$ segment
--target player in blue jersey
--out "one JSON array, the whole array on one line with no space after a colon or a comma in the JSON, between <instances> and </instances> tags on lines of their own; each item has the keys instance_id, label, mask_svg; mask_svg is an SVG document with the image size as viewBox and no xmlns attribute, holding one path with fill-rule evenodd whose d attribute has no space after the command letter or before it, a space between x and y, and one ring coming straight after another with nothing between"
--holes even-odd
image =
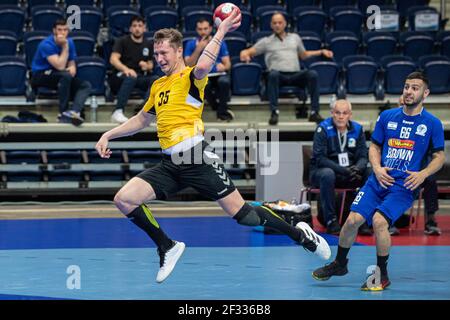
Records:
<instances>
[{"instance_id":1,"label":"player in blue jersey","mask_svg":"<svg viewBox=\"0 0 450 320\"><path fill-rule=\"evenodd\" d=\"M369 159L372 166L373 172L352 203L350 214L340 233L337 256L333 262L313 271L313 277L318 280L327 280L332 276L342 276L348 273L347 266L348 261L347 255L355 239L359 228L366 220L369 225L373 225L376 238L377 264L376 272L363 283L361 290L370 291L381 291L390 285L387 269L387 265L391 240L388 228L407 210L412 206L417 191L426 178L439 170L445 162L444 145L444 131L441 121L423 108L423 101L429 95L428 80L421 72L412 72L406 79L403 91L404 105L398 108L384 111L379 117L371 138L372 142L369 149ZM427 165L426 161L431 153L431 160Z\"/></svg>"}]
</instances>

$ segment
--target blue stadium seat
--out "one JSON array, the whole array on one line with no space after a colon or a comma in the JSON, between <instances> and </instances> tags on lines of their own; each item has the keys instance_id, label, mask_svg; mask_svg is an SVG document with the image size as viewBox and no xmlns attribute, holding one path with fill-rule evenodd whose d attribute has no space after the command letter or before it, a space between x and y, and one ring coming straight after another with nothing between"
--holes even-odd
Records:
<instances>
[{"instance_id":1,"label":"blue stadium seat","mask_svg":"<svg viewBox=\"0 0 450 320\"><path fill-rule=\"evenodd\" d=\"M359 55L355 55L351 56L343 57L343 66L345 74L346 88L348 93L356 94L360 94L375 93L378 67L378 65L375 61L375 59L369 56Z\"/></svg>"},{"instance_id":2,"label":"blue stadium seat","mask_svg":"<svg viewBox=\"0 0 450 320\"><path fill-rule=\"evenodd\" d=\"M89 150L87 151L88 161L90 163L123 163L124 161L123 162L122 150L118 150L114 149L109 159L107 159L101 158L96 150Z\"/></svg>"},{"instance_id":3,"label":"blue stadium seat","mask_svg":"<svg viewBox=\"0 0 450 320\"><path fill-rule=\"evenodd\" d=\"M111 39L110 40L103 42L101 49L101 56L105 62L107 69L111 69L110 58L112 51L114 43L114 41L115 40Z\"/></svg>"},{"instance_id":4,"label":"blue stadium seat","mask_svg":"<svg viewBox=\"0 0 450 320\"><path fill-rule=\"evenodd\" d=\"M310 6L300 6L296 7L293 13L293 21L295 28L298 32L307 31L311 31L315 32L321 36L325 30L328 17L326 13L318 7Z\"/></svg>"},{"instance_id":5,"label":"blue stadium seat","mask_svg":"<svg viewBox=\"0 0 450 320\"><path fill-rule=\"evenodd\" d=\"M91 33L87 31L74 31L70 33L69 37L73 39L76 50L77 56L93 56L96 43L96 42Z\"/></svg>"},{"instance_id":6,"label":"blue stadium seat","mask_svg":"<svg viewBox=\"0 0 450 320\"><path fill-rule=\"evenodd\" d=\"M441 31L437 36L437 40L439 41L440 47L440 51L441 55L444 55L450 58L450 31Z\"/></svg>"},{"instance_id":7,"label":"blue stadium seat","mask_svg":"<svg viewBox=\"0 0 450 320\"><path fill-rule=\"evenodd\" d=\"M19 2L21 1L19 0L2 0L2 4L9 5L13 5L17 7Z\"/></svg>"},{"instance_id":8,"label":"blue stadium seat","mask_svg":"<svg viewBox=\"0 0 450 320\"><path fill-rule=\"evenodd\" d=\"M127 7L130 9L132 9L131 4L131 0L102 0L101 2L104 15L107 16L108 16L108 12L110 9L111 8L115 6Z\"/></svg>"},{"instance_id":9,"label":"blue stadium seat","mask_svg":"<svg viewBox=\"0 0 450 320\"><path fill-rule=\"evenodd\" d=\"M130 7L124 6L113 6L108 9L107 13L110 36L115 37L119 37L128 34L131 20L133 16L138 16L139 12L135 10Z\"/></svg>"},{"instance_id":10,"label":"blue stadium seat","mask_svg":"<svg viewBox=\"0 0 450 320\"><path fill-rule=\"evenodd\" d=\"M233 65L231 71L232 93L235 95L255 95L260 94L260 83L262 72L262 68L259 64L250 62L252 63L237 63Z\"/></svg>"},{"instance_id":11,"label":"blue stadium seat","mask_svg":"<svg viewBox=\"0 0 450 320\"><path fill-rule=\"evenodd\" d=\"M41 5L32 7L31 12L33 30L46 31L52 31L54 22L58 19L64 18L64 12L60 9L54 6Z\"/></svg>"},{"instance_id":12,"label":"blue stadium seat","mask_svg":"<svg viewBox=\"0 0 450 320\"><path fill-rule=\"evenodd\" d=\"M270 36L272 33L272 31L257 31L252 33L251 42L254 44L260 39L264 37Z\"/></svg>"},{"instance_id":13,"label":"blue stadium seat","mask_svg":"<svg viewBox=\"0 0 450 320\"><path fill-rule=\"evenodd\" d=\"M409 29L411 31L438 31L440 27L440 21L441 21L439 12L433 7L425 6L415 6L408 8L407 12ZM420 15L424 15L424 13L427 17L427 23L420 25L416 25L415 20L416 22L416 16ZM432 23L433 20L436 23Z\"/></svg>"},{"instance_id":14,"label":"blue stadium seat","mask_svg":"<svg viewBox=\"0 0 450 320\"><path fill-rule=\"evenodd\" d=\"M433 94L450 93L450 59L445 56L431 55L429 56L424 56L419 59L419 64L421 68L427 76L429 81L429 85L430 93Z\"/></svg>"},{"instance_id":15,"label":"blue stadium seat","mask_svg":"<svg viewBox=\"0 0 450 320\"><path fill-rule=\"evenodd\" d=\"M353 5L353 0L322 0L322 8L325 13L328 14L330 13L331 8L338 6L344 6Z\"/></svg>"},{"instance_id":16,"label":"blue stadium seat","mask_svg":"<svg viewBox=\"0 0 450 320\"><path fill-rule=\"evenodd\" d=\"M207 1L205 0L177 0L176 3L179 14L184 15L183 12L187 7L201 7L206 8L206 7L210 10L212 9L208 6L207 5Z\"/></svg>"},{"instance_id":17,"label":"blue stadium seat","mask_svg":"<svg viewBox=\"0 0 450 320\"><path fill-rule=\"evenodd\" d=\"M259 15L257 13L258 8L265 6L275 6L279 5L278 0L250 0L249 2L251 11L254 16L255 16Z\"/></svg>"},{"instance_id":18,"label":"blue stadium seat","mask_svg":"<svg viewBox=\"0 0 450 320\"><path fill-rule=\"evenodd\" d=\"M412 31L408 31L400 34L400 42L403 47L403 55L409 56L415 60L417 60L420 56L432 54L434 47L434 38L430 35L424 32Z\"/></svg>"},{"instance_id":19,"label":"blue stadium seat","mask_svg":"<svg viewBox=\"0 0 450 320\"><path fill-rule=\"evenodd\" d=\"M60 164L64 163L71 164L77 164L82 162L82 154L80 150L50 150L46 151L47 155L47 159L49 164Z\"/></svg>"},{"instance_id":20,"label":"blue stadium seat","mask_svg":"<svg viewBox=\"0 0 450 320\"><path fill-rule=\"evenodd\" d=\"M241 8L241 11L244 6L242 2L244 2L241 0L212 0L212 7L215 8L219 6L220 4L228 2L232 3Z\"/></svg>"},{"instance_id":21,"label":"blue stadium seat","mask_svg":"<svg viewBox=\"0 0 450 320\"><path fill-rule=\"evenodd\" d=\"M57 170L52 170L48 172L48 175L49 181L66 182L77 182L84 181L84 175L83 171L70 169L55 169Z\"/></svg>"},{"instance_id":22,"label":"blue stadium seat","mask_svg":"<svg viewBox=\"0 0 450 320\"><path fill-rule=\"evenodd\" d=\"M392 55L383 57L380 62L384 72L384 87L386 93L395 94L402 94L405 80L408 75L416 70L416 65L411 57L396 55Z\"/></svg>"},{"instance_id":23,"label":"blue stadium seat","mask_svg":"<svg viewBox=\"0 0 450 320\"><path fill-rule=\"evenodd\" d=\"M51 34L49 31L31 31L24 34L24 50L26 59L26 63L28 68L31 68L32 61L38 46L40 42Z\"/></svg>"},{"instance_id":24,"label":"blue stadium seat","mask_svg":"<svg viewBox=\"0 0 450 320\"><path fill-rule=\"evenodd\" d=\"M333 51L334 55L334 59L339 65L345 56L353 55L357 54L359 49L360 43L358 37L353 33L349 31L334 31L326 35L326 43L331 51Z\"/></svg>"},{"instance_id":25,"label":"blue stadium seat","mask_svg":"<svg viewBox=\"0 0 450 320\"><path fill-rule=\"evenodd\" d=\"M201 18L205 18L209 20L212 24L212 21L213 13L210 8L203 6L186 6L188 7L184 7L182 11L182 15L184 20L184 31L195 31L197 21Z\"/></svg>"},{"instance_id":26,"label":"blue stadium seat","mask_svg":"<svg viewBox=\"0 0 450 320\"><path fill-rule=\"evenodd\" d=\"M37 150L8 150L10 151L6 151L6 164L37 164L41 163L41 152Z\"/></svg>"},{"instance_id":27,"label":"blue stadium seat","mask_svg":"<svg viewBox=\"0 0 450 320\"><path fill-rule=\"evenodd\" d=\"M64 0L66 7L68 7L72 5L83 6L94 6L95 4L95 0Z\"/></svg>"},{"instance_id":28,"label":"blue stadium seat","mask_svg":"<svg viewBox=\"0 0 450 320\"><path fill-rule=\"evenodd\" d=\"M42 180L42 172L39 170L22 170L21 171L7 172L6 174L8 183L9 182L38 182Z\"/></svg>"},{"instance_id":29,"label":"blue stadium seat","mask_svg":"<svg viewBox=\"0 0 450 320\"><path fill-rule=\"evenodd\" d=\"M89 181L121 181L125 180L124 177L124 173L120 168L116 170L92 170L88 171L89 179Z\"/></svg>"},{"instance_id":30,"label":"blue stadium seat","mask_svg":"<svg viewBox=\"0 0 450 320\"><path fill-rule=\"evenodd\" d=\"M0 5L0 30L5 30L14 32L18 39L22 39L24 26L25 22L25 11L20 8L16 5Z\"/></svg>"},{"instance_id":31,"label":"blue stadium seat","mask_svg":"<svg viewBox=\"0 0 450 320\"><path fill-rule=\"evenodd\" d=\"M302 32L298 32L299 35L303 43L306 50L318 50L322 48L322 43L321 39L317 33L310 31L304 31ZM320 56L315 56L311 57L306 60L302 60L302 63L306 65L307 66L312 63L318 61L320 61L322 57Z\"/></svg>"},{"instance_id":32,"label":"blue stadium seat","mask_svg":"<svg viewBox=\"0 0 450 320\"><path fill-rule=\"evenodd\" d=\"M391 33L387 32L374 31L370 31L365 33L363 37L364 44L366 48L367 55L371 56L378 62L380 61L381 57L394 54L397 47L397 40Z\"/></svg>"},{"instance_id":33,"label":"blue stadium seat","mask_svg":"<svg viewBox=\"0 0 450 320\"><path fill-rule=\"evenodd\" d=\"M4 96L11 95L25 95L26 91L26 84L27 66L24 59L20 57L10 56L0 56L0 95Z\"/></svg>"},{"instance_id":34,"label":"blue stadium seat","mask_svg":"<svg viewBox=\"0 0 450 320\"><path fill-rule=\"evenodd\" d=\"M231 57L239 57L241 51L245 49L247 46L247 41L245 37L243 36L234 36L227 35L224 39L227 45L230 56Z\"/></svg>"},{"instance_id":35,"label":"blue stadium seat","mask_svg":"<svg viewBox=\"0 0 450 320\"><path fill-rule=\"evenodd\" d=\"M402 17L407 17L408 11L409 8L415 6L426 6L429 0L396 0L397 8L397 10Z\"/></svg>"},{"instance_id":36,"label":"blue stadium seat","mask_svg":"<svg viewBox=\"0 0 450 320\"><path fill-rule=\"evenodd\" d=\"M339 66L335 62L331 61L318 61L310 64L308 68L310 70L315 70L318 74L318 80L319 90L320 94L326 94L337 93L339 82Z\"/></svg>"},{"instance_id":37,"label":"blue stadium seat","mask_svg":"<svg viewBox=\"0 0 450 320\"><path fill-rule=\"evenodd\" d=\"M245 9L241 9L241 16L242 16L241 20L241 24L239 28L235 30L244 34L248 42L249 41L251 40L252 30L252 17L251 12Z\"/></svg>"},{"instance_id":38,"label":"blue stadium seat","mask_svg":"<svg viewBox=\"0 0 450 320\"><path fill-rule=\"evenodd\" d=\"M11 31L6 31L0 30L0 56L6 56L4 55L12 56L16 55L17 45L17 39L15 33Z\"/></svg>"},{"instance_id":39,"label":"blue stadium seat","mask_svg":"<svg viewBox=\"0 0 450 320\"><path fill-rule=\"evenodd\" d=\"M152 164L160 162L162 155L160 150L127 150L128 160L129 158L129 163L137 163Z\"/></svg>"},{"instance_id":40,"label":"blue stadium seat","mask_svg":"<svg viewBox=\"0 0 450 320\"><path fill-rule=\"evenodd\" d=\"M296 8L302 6L314 6L316 2L315 0L286 0L285 3L286 3L287 11L292 17Z\"/></svg>"},{"instance_id":41,"label":"blue stadium seat","mask_svg":"<svg viewBox=\"0 0 450 320\"><path fill-rule=\"evenodd\" d=\"M357 1L358 7L359 9L362 14L365 15L367 14L367 8L372 5L375 5L381 7L389 4L390 1L388 0L359 0Z\"/></svg>"},{"instance_id":42,"label":"blue stadium seat","mask_svg":"<svg viewBox=\"0 0 450 320\"><path fill-rule=\"evenodd\" d=\"M139 0L136 2L138 2L140 10L140 12L142 16L146 16L147 8L154 6L158 6L172 8L169 4L170 1L168 0Z\"/></svg>"},{"instance_id":43,"label":"blue stadium seat","mask_svg":"<svg viewBox=\"0 0 450 320\"><path fill-rule=\"evenodd\" d=\"M178 15L177 10L169 7L159 7L151 6L147 8L146 15L146 19L147 29L151 31L155 31L164 28L177 28L178 20Z\"/></svg>"},{"instance_id":44,"label":"blue stadium seat","mask_svg":"<svg viewBox=\"0 0 450 320\"><path fill-rule=\"evenodd\" d=\"M330 16L332 20L333 24L333 30L338 31L344 30L348 31L352 31L355 35L359 36L361 32L363 24L364 17L362 13L357 9L351 6L335 6L330 9Z\"/></svg>"},{"instance_id":45,"label":"blue stadium seat","mask_svg":"<svg viewBox=\"0 0 450 320\"><path fill-rule=\"evenodd\" d=\"M79 57L76 59L77 69L77 77L83 80L89 81L92 87L91 94L94 95L105 95L105 89L106 65L103 59L98 57L92 56L88 57L86 56L84 57Z\"/></svg>"},{"instance_id":46,"label":"blue stadium seat","mask_svg":"<svg viewBox=\"0 0 450 320\"><path fill-rule=\"evenodd\" d=\"M274 13L278 12L283 14L287 22L288 20L289 22L289 17L286 10L282 6L276 5L273 5L269 6L259 6L256 10L257 23L257 27L259 31L271 31L271 20Z\"/></svg>"},{"instance_id":47,"label":"blue stadium seat","mask_svg":"<svg viewBox=\"0 0 450 320\"><path fill-rule=\"evenodd\" d=\"M103 14L101 9L95 7L89 6L80 6L80 10L81 30L86 31L91 33L94 39L97 39L98 33L102 23L103 18Z\"/></svg>"}]
</instances>

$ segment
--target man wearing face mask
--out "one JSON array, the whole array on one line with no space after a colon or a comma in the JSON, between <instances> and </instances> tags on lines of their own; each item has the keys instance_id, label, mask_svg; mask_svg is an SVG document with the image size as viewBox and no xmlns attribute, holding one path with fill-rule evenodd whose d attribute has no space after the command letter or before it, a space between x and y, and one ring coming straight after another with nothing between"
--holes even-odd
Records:
<instances>
[{"instance_id":1,"label":"man wearing face mask","mask_svg":"<svg viewBox=\"0 0 450 320\"><path fill-rule=\"evenodd\" d=\"M136 16L131 19L130 26L130 34L117 39L114 44L113 51L110 58L110 62L115 69L113 74L110 78L111 89L117 96L117 100L116 107L111 117L111 122L123 123L129 119L124 115L124 109L134 88L139 88L143 99L148 96L151 85L158 77L152 74L153 66L153 46L152 42L144 38L144 33L146 29L145 21L142 17Z\"/></svg>"},{"instance_id":2,"label":"man wearing face mask","mask_svg":"<svg viewBox=\"0 0 450 320\"><path fill-rule=\"evenodd\" d=\"M327 230L325 231L330 234L339 234L340 228L336 214L335 203L335 187L361 187L370 173L370 169L367 167L368 161L368 156L366 142L362 126L356 122L351 120L352 113L350 101L341 99L335 102L331 107L331 117L326 119L319 124L314 135L313 149L313 153L310 165L310 181L313 186L320 188L320 204ZM366 225L361 228L360 232L365 234L370 233Z\"/></svg>"}]
</instances>

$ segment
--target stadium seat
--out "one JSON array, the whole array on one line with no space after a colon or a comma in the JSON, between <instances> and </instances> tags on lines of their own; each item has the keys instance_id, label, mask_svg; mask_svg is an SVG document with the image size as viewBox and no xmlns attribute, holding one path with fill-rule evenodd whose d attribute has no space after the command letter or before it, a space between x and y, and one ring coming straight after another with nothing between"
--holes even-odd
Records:
<instances>
[{"instance_id":1,"label":"stadium seat","mask_svg":"<svg viewBox=\"0 0 450 320\"><path fill-rule=\"evenodd\" d=\"M70 33L69 37L73 39L76 50L77 56L93 56L96 42L91 33L87 31L74 31Z\"/></svg>"},{"instance_id":2,"label":"stadium seat","mask_svg":"<svg viewBox=\"0 0 450 320\"><path fill-rule=\"evenodd\" d=\"M124 172L120 169L116 169L118 170L90 170L88 171L89 181L121 181L125 180L124 177Z\"/></svg>"},{"instance_id":3,"label":"stadium seat","mask_svg":"<svg viewBox=\"0 0 450 320\"><path fill-rule=\"evenodd\" d=\"M119 37L128 34L131 20L133 16L138 16L139 12L129 7L125 6L113 6L108 9L107 13L110 36L115 37Z\"/></svg>"},{"instance_id":4,"label":"stadium seat","mask_svg":"<svg viewBox=\"0 0 450 320\"><path fill-rule=\"evenodd\" d=\"M407 13L409 29L411 31L438 31L440 27L440 14L435 8L427 6L415 6L408 8ZM416 19L420 19L418 20L422 22L418 25L416 25Z\"/></svg>"},{"instance_id":5,"label":"stadium seat","mask_svg":"<svg viewBox=\"0 0 450 320\"><path fill-rule=\"evenodd\" d=\"M15 33L11 31L8 31L0 30L0 56L12 56L16 55L17 45L17 39Z\"/></svg>"},{"instance_id":6,"label":"stadium seat","mask_svg":"<svg viewBox=\"0 0 450 320\"><path fill-rule=\"evenodd\" d=\"M131 2L131 0L102 0L100 3L102 4L103 14L106 16L108 16L108 12L110 9L111 8L115 6L126 7L129 9L132 9Z\"/></svg>"},{"instance_id":7,"label":"stadium seat","mask_svg":"<svg viewBox=\"0 0 450 320\"><path fill-rule=\"evenodd\" d=\"M124 163L123 159L122 150L113 150L113 151L109 159L107 159L101 158L96 150L87 150L88 162L89 163Z\"/></svg>"},{"instance_id":8,"label":"stadium seat","mask_svg":"<svg viewBox=\"0 0 450 320\"><path fill-rule=\"evenodd\" d=\"M26 83L27 67L26 63L24 59L20 57L10 56L0 56L0 96L21 95L25 95L26 91Z\"/></svg>"},{"instance_id":9,"label":"stadium seat","mask_svg":"<svg viewBox=\"0 0 450 320\"><path fill-rule=\"evenodd\" d=\"M205 0L177 0L176 3L177 8L178 12L180 15L184 15L183 13L187 7L195 7L202 8L210 10L212 9L208 6L207 5L207 1Z\"/></svg>"},{"instance_id":10,"label":"stadium seat","mask_svg":"<svg viewBox=\"0 0 450 320\"><path fill-rule=\"evenodd\" d=\"M450 31L441 31L437 36L437 40L439 41L440 47L440 51L441 55L444 55L450 58Z\"/></svg>"},{"instance_id":11,"label":"stadium seat","mask_svg":"<svg viewBox=\"0 0 450 320\"><path fill-rule=\"evenodd\" d=\"M322 5L322 8L325 13L329 15L330 13L331 8L338 6L346 6L353 5L353 0L323 0L321 1Z\"/></svg>"},{"instance_id":12,"label":"stadium seat","mask_svg":"<svg viewBox=\"0 0 450 320\"><path fill-rule=\"evenodd\" d=\"M364 44L366 48L366 54L374 58L378 62L380 61L381 57L394 54L397 47L397 40L391 33L387 32L374 31L370 31L365 33L363 37Z\"/></svg>"},{"instance_id":13,"label":"stadium seat","mask_svg":"<svg viewBox=\"0 0 450 320\"><path fill-rule=\"evenodd\" d=\"M227 45L230 56L231 57L239 57L241 51L245 49L247 46L247 42L245 37L241 36L227 35L224 39Z\"/></svg>"},{"instance_id":14,"label":"stadium seat","mask_svg":"<svg viewBox=\"0 0 450 320\"><path fill-rule=\"evenodd\" d=\"M77 182L84 181L84 175L83 171L70 169L55 169L57 170L52 170L48 172L48 177L49 181L68 182Z\"/></svg>"},{"instance_id":15,"label":"stadium seat","mask_svg":"<svg viewBox=\"0 0 450 320\"><path fill-rule=\"evenodd\" d=\"M417 60L420 56L432 54L434 47L434 38L430 35L424 32L412 31L408 31L400 34L400 43L403 48L403 55L410 56L413 60Z\"/></svg>"},{"instance_id":16,"label":"stadium seat","mask_svg":"<svg viewBox=\"0 0 450 320\"><path fill-rule=\"evenodd\" d=\"M9 182L38 182L42 180L42 172L39 170L22 170L20 171L11 171L6 173L8 183Z\"/></svg>"},{"instance_id":17,"label":"stadium seat","mask_svg":"<svg viewBox=\"0 0 450 320\"><path fill-rule=\"evenodd\" d=\"M68 7L72 5L83 6L94 6L95 4L95 0L64 0L66 7Z\"/></svg>"},{"instance_id":18,"label":"stadium seat","mask_svg":"<svg viewBox=\"0 0 450 320\"><path fill-rule=\"evenodd\" d=\"M363 24L364 16L359 10L354 7L350 6L335 6L330 9L330 15L334 31L350 31L359 37L362 29Z\"/></svg>"},{"instance_id":19,"label":"stadium seat","mask_svg":"<svg viewBox=\"0 0 450 320\"><path fill-rule=\"evenodd\" d=\"M260 31L271 31L271 20L274 13L278 12L283 14L287 22L289 19L287 12L283 7L278 5L274 6L270 5L272 6L260 6L256 9L257 25L257 29Z\"/></svg>"},{"instance_id":20,"label":"stadium seat","mask_svg":"<svg viewBox=\"0 0 450 320\"><path fill-rule=\"evenodd\" d=\"M103 17L102 11L98 8L90 6L80 6L81 28L82 31L86 31L91 33L94 39L97 39L98 33L102 23Z\"/></svg>"},{"instance_id":21,"label":"stadium seat","mask_svg":"<svg viewBox=\"0 0 450 320\"><path fill-rule=\"evenodd\" d=\"M295 30L299 32L308 31L313 31L322 36L325 30L328 17L324 11L317 7L311 6L300 6L296 7L293 13L293 22L295 26Z\"/></svg>"},{"instance_id":22,"label":"stadium seat","mask_svg":"<svg viewBox=\"0 0 450 320\"><path fill-rule=\"evenodd\" d=\"M384 74L384 88L386 93L395 94L402 94L405 80L408 75L416 70L416 65L413 61L413 59L407 56L392 55L383 57L380 61Z\"/></svg>"},{"instance_id":23,"label":"stadium seat","mask_svg":"<svg viewBox=\"0 0 450 320\"><path fill-rule=\"evenodd\" d=\"M101 49L101 56L103 59L106 65L107 70L111 69L110 58L112 51L114 43L114 41L115 40L111 39L110 40L103 42Z\"/></svg>"},{"instance_id":24,"label":"stadium seat","mask_svg":"<svg viewBox=\"0 0 450 320\"><path fill-rule=\"evenodd\" d=\"M151 31L155 31L164 28L177 28L178 20L178 14L176 10L172 8L168 7L157 6L151 6L147 8L146 15L146 19L147 29Z\"/></svg>"},{"instance_id":25,"label":"stadium seat","mask_svg":"<svg viewBox=\"0 0 450 320\"><path fill-rule=\"evenodd\" d=\"M46 152L47 156L47 160L49 164L61 164L65 163L70 164L77 164L82 162L82 154L80 150L49 150Z\"/></svg>"},{"instance_id":26,"label":"stadium seat","mask_svg":"<svg viewBox=\"0 0 450 320\"><path fill-rule=\"evenodd\" d=\"M235 95L255 95L260 94L260 81L262 73L262 66L256 63L251 62L249 63L237 63L233 65L231 71L232 93Z\"/></svg>"},{"instance_id":27,"label":"stadium seat","mask_svg":"<svg viewBox=\"0 0 450 320\"><path fill-rule=\"evenodd\" d=\"M419 60L419 64L428 78L429 82L429 88L431 94L435 94L450 93L450 59L444 56L430 55L432 56L424 56Z\"/></svg>"},{"instance_id":28,"label":"stadium seat","mask_svg":"<svg viewBox=\"0 0 450 320\"><path fill-rule=\"evenodd\" d=\"M256 16L258 15L257 11L260 7L267 6L275 6L279 5L278 0L249 0L250 8L251 11L254 16Z\"/></svg>"},{"instance_id":29,"label":"stadium seat","mask_svg":"<svg viewBox=\"0 0 450 320\"><path fill-rule=\"evenodd\" d=\"M367 14L367 8L372 5L377 5L375 6L381 7L386 5L391 1L387 0L359 0L357 1L358 7L359 9L362 14L365 15Z\"/></svg>"},{"instance_id":30,"label":"stadium seat","mask_svg":"<svg viewBox=\"0 0 450 320\"><path fill-rule=\"evenodd\" d=\"M127 150L127 152L129 163L137 163L152 164L160 162L161 158L162 158L162 154L160 150Z\"/></svg>"},{"instance_id":31,"label":"stadium seat","mask_svg":"<svg viewBox=\"0 0 450 320\"><path fill-rule=\"evenodd\" d=\"M196 29L196 25L197 21L201 18L205 18L207 19L212 23L213 12L208 7L202 6L186 6L188 7L184 7L182 11L182 15L184 20L184 31L195 31Z\"/></svg>"},{"instance_id":32,"label":"stadium seat","mask_svg":"<svg viewBox=\"0 0 450 320\"><path fill-rule=\"evenodd\" d=\"M172 8L169 4L170 1L168 0L138 0L138 1L140 12L142 16L146 16L147 10L147 8L154 6L159 6L163 7Z\"/></svg>"},{"instance_id":33,"label":"stadium seat","mask_svg":"<svg viewBox=\"0 0 450 320\"><path fill-rule=\"evenodd\" d=\"M303 31L305 32L300 32L298 33L303 43L306 50L320 50L322 47L322 42L319 36L319 35L314 32L310 31ZM318 61L322 60L322 56L314 56L300 62L307 66L312 63Z\"/></svg>"},{"instance_id":34,"label":"stadium seat","mask_svg":"<svg viewBox=\"0 0 450 320\"><path fill-rule=\"evenodd\" d=\"M227 2L232 3L241 8L241 11L244 6L242 2L244 1L240 0L212 0L211 3L212 3L212 7L215 8L219 6L220 4L225 3Z\"/></svg>"},{"instance_id":35,"label":"stadium seat","mask_svg":"<svg viewBox=\"0 0 450 320\"><path fill-rule=\"evenodd\" d=\"M79 57L76 59L77 69L77 77L83 80L89 81L91 85L91 95L105 95L105 88L106 66L104 60L101 58L93 56L89 57L85 56L83 57Z\"/></svg>"},{"instance_id":36,"label":"stadium seat","mask_svg":"<svg viewBox=\"0 0 450 320\"><path fill-rule=\"evenodd\" d=\"M19 0L2 0L2 4L9 5L13 5L17 7L19 2L21 1Z\"/></svg>"},{"instance_id":37,"label":"stadium seat","mask_svg":"<svg viewBox=\"0 0 450 320\"><path fill-rule=\"evenodd\" d=\"M18 39L22 39L24 26L25 22L25 11L20 8L16 5L0 5L0 30L4 30L14 32Z\"/></svg>"},{"instance_id":38,"label":"stadium seat","mask_svg":"<svg viewBox=\"0 0 450 320\"><path fill-rule=\"evenodd\" d=\"M375 93L376 86L377 82L377 77L378 65L375 61L375 59L369 56L359 55L355 55L351 56L343 57L343 66L345 75L346 87L348 93L355 94L362 94Z\"/></svg>"},{"instance_id":39,"label":"stadium seat","mask_svg":"<svg viewBox=\"0 0 450 320\"><path fill-rule=\"evenodd\" d=\"M37 150L9 150L7 151L6 152L6 164L37 164L41 163L41 152Z\"/></svg>"},{"instance_id":40,"label":"stadium seat","mask_svg":"<svg viewBox=\"0 0 450 320\"><path fill-rule=\"evenodd\" d=\"M314 70L319 74L318 80L319 90L320 94L326 94L337 93L339 82L339 68L338 64L332 61L317 61L310 64L308 68L310 70Z\"/></svg>"},{"instance_id":41,"label":"stadium seat","mask_svg":"<svg viewBox=\"0 0 450 320\"><path fill-rule=\"evenodd\" d=\"M343 57L351 55L354 55L358 53L359 45L359 41L355 34L349 31L334 31L326 35L326 43L331 51L333 51L334 55L334 59L339 65L342 61Z\"/></svg>"},{"instance_id":42,"label":"stadium seat","mask_svg":"<svg viewBox=\"0 0 450 320\"><path fill-rule=\"evenodd\" d=\"M241 13L242 17L241 20L241 24L239 28L235 30L244 34L248 42L249 41L251 40L252 30L252 17L251 12L245 9L241 9Z\"/></svg>"},{"instance_id":43,"label":"stadium seat","mask_svg":"<svg viewBox=\"0 0 450 320\"><path fill-rule=\"evenodd\" d=\"M398 11L401 17L407 17L409 8L415 6L426 6L429 0L396 0L397 7L397 11Z\"/></svg>"},{"instance_id":44,"label":"stadium seat","mask_svg":"<svg viewBox=\"0 0 450 320\"><path fill-rule=\"evenodd\" d=\"M31 68L32 61L38 46L40 42L50 35L51 33L48 31L31 31L24 34L24 48L26 60L27 68Z\"/></svg>"},{"instance_id":45,"label":"stadium seat","mask_svg":"<svg viewBox=\"0 0 450 320\"><path fill-rule=\"evenodd\" d=\"M301 6L305 7L306 6L314 6L316 2L315 0L286 0L285 3L286 3L287 11L289 14L289 15L293 16L296 8Z\"/></svg>"},{"instance_id":46,"label":"stadium seat","mask_svg":"<svg viewBox=\"0 0 450 320\"><path fill-rule=\"evenodd\" d=\"M58 19L64 18L64 12L60 9L54 6L40 5L31 8L31 14L33 30L40 31L52 31L54 22Z\"/></svg>"}]
</instances>

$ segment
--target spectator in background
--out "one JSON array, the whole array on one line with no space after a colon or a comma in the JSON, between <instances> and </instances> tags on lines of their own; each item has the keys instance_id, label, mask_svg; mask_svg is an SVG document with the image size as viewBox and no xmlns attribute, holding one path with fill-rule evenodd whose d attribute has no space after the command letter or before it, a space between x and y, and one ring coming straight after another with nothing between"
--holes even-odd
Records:
<instances>
[{"instance_id":1,"label":"spectator in background","mask_svg":"<svg viewBox=\"0 0 450 320\"><path fill-rule=\"evenodd\" d=\"M319 124L314 135L313 146L313 154L310 163L310 181L313 186L320 188L320 205L323 213L326 226L326 232L330 234L339 234L341 228L336 215L335 202L335 187L348 188L354 188L361 187L365 182L371 171L368 165L368 154L363 127L355 121L350 120L352 115L351 105L350 101L341 99L336 101L331 107L331 117L326 119ZM360 233L371 234L366 223L360 228Z\"/></svg>"},{"instance_id":2,"label":"spectator in background","mask_svg":"<svg viewBox=\"0 0 450 320\"><path fill-rule=\"evenodd\" d=\"M42 87L58 90L59 102L59 113L58 118L60 123L71 123L77 126L81 125L84 121L80 114L89 95L91 90L91 86L89 82L83 81L76 77L77 69L76 70L75 58L77 57L74 43L72 39L68 38L69 28L65 19L57 19L53 26L53 34L49 36L39 44L32 62L32 76L31 83L33 88ZM72 108L69 108L69 102L72 96L73 100Z\"/></svg>"},{"instance_id":3,"label":"spectator in background","mask_svg":"<svg viewBox=\"0 0 450 320\"><path fill-rule=\"evenodd\" d=\"M111 117L111 121L117 123L125 123L128 119L124 114L124 109L134 88L140 89L143 100L147 98L152 84L159 76L151 74L154 66L152 59L153 57L153 46L152 42L144 38L144 33L146 29L145 21L142 17L136 16L131 19L130 26L130 34L121 37L115 41L110 59L110 62L115 69L109 79L113 93L117 95L117 100L116 107Z\"/></svg>"},{"instance_id":4,"label":"spectator in background","mask_svg":"<svg viewBox=\"0 0 450 320\"><path fill-rule=\"evenodd\" d=\"M218 120L226 121L230 121L234 119L234 114L228 107L228 101L230 93L230 77L227 73L231 68L231 61L226 43L223 41L220 45L220 50L218 54L217 59L208 77L208 84L205 89L205 98L214 110L216 110ZM202 18L197 21L196 26L197 38L187 42L184 52L184 58L187 66L192 66L196 65L198 58L212 38L212 31L213 29L210 21L204 18Z\"/></svg>"},{"instance_id":5,"label":"spectator in background","mask_svg":"<svg viewBox=\"0 0 450 320\"><path fill-rule=\"evenodd\" d=\"M302 87L307 87L311 98L311 109L309 121L320 123L324 119L319 115L320 104L319 106L318 73L312 70L302 70L299 61L299 57L303 60L313 56L318 56L322 55L328 58L333 58L333 53L329 50L306 50L300 37L295 33L289 33L285 31L287 25L287 21L282 13L276 13L272 16L271 27L274 33L270 36L262 38L252 47L241 51L240 56L241 61L248 62L256 55L265 54L265 62L269 71L267 82L267 92L270 104L271 114L269 124L274 125L278 124L279 111L278 107L279 89L279 85L292 85Z\"/></svg>"}]
</instances>

